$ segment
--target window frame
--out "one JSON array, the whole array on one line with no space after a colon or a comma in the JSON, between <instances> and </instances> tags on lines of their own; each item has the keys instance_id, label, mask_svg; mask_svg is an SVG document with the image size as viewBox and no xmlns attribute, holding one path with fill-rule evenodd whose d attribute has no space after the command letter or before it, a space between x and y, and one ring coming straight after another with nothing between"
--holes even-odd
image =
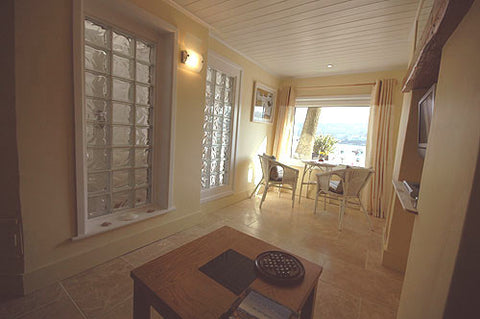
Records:
<instances>
[{"instance_id":1,"label":"window frame","mask_svg":"<svg viewBox=\"0 0 480 319\"><path fill-rule=\"evenodd\" d=\"M235 189L235 172L237 148L237 141L239 126L239 115L241 103L241 88L243 76L243 71L242 67L213 51L209 51L208 54L207 65L228 75L235 78L235 86L232 110L230 152L229 175L228 184L203 190L201 188L200 197L200 202L203 203L223 197L233 194ZM203 114L205 115L205 110Z\"/></svg>"},{"instance_id":2,"label":"window frame","mask_svg":"<svg viewBox=\"0 0 480 319\"><path fill-rule=\"evenodd\" d=\"M307 96L297 97L295 100L295 106L293 112L293 118L295 117L296 108L302 108L317 107L321 108L336 107L370 107L370 113L371 111L371 94L362 94L360 95L351 95L329 96ZM294 158L292 157L293 153L293 130L295 125L295 121L293 119L292 123L292 135L290 143L289 141L290 155L285 160L288 164L300 167L304 166L302 159ZM371 118L371 112L370 115ZM368 137L367 140L368 143Z\"/></svg>"},{"instance_id":3,"label":"window frame","mask_svg":"<svg viewBox=\"0 0 480 319\"><path fill-rule=\"evenodd\" d=\"M176 103L175 98L177 38L178 37L176 28L132 4L123 1L107 0L83 0L74 2L73 29L73 44L75 131L75 145L77 208L77 235L73 239L78 239L107 231L175 210L173 203L173 180L175 116ZM132 36L155 44L155 54L154 87L152 117L153 122L151 163L152 167L151 196L151 203L140 207L128 209L98 217L88 220L88 180L86 162L86 152L87 148L86 137L85 94L84 39L84 22L86 18ZM128 215L133 212L136 216ZM102 226L105 222L109 226Z\"/></svg>"}]
</instances>

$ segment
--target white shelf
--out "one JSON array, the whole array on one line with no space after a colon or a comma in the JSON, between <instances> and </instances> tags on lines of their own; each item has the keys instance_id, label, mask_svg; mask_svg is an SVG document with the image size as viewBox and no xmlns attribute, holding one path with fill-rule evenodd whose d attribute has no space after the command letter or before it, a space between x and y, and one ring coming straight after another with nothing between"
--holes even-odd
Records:
<instances>
[{"instance_id":1,"label":"white shelf","mask_svg":"<svg viewBox=\"0 0 480 319\"><path fill-rule=\"evenodd\" d=\"M418 210L416 209L415 200L411 198L403 183L399 181L393 180L392 182L394 186L395 191L399 199L403 209L409 212L416 214L418 214Z\"/></svg>"}]
</instances>

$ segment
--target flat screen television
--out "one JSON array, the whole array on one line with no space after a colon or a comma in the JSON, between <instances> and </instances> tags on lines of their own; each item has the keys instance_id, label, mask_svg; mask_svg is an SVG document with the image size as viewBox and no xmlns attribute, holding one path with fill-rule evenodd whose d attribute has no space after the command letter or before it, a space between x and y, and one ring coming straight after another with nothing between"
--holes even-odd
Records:
<instances>
[{"instance_id":1,"label":"flat screen television","mask_svg":"<svg viewBox=\"0 0 480 319\"><path fill-rule=\"evenodd\" d=\"M425 157L428 140L429 133L432 119L435 97L435 83L425 94L420 100L418 104L418 152L420 156Z\"/></svg>"}]
</instances>

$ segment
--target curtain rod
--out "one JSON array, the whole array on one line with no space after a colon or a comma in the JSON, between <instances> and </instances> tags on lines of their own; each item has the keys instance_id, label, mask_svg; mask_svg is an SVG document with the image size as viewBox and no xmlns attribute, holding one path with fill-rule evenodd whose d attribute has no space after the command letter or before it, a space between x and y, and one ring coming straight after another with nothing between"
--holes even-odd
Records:
<instances>
[{"instance_id":1,"label":"curtain rod","mask_svg":"<svg viewBox=\"0 0 480 319\"><path fill-rule=\"evenodd\" d=\"M348 84L329 85L319 86L297 86L294 88L303 89L311 89L322 88L341 87L346 87L365 86L371 86L375 85L375 82L369 82L367 83Z\"/></svg>"}]
</instances>

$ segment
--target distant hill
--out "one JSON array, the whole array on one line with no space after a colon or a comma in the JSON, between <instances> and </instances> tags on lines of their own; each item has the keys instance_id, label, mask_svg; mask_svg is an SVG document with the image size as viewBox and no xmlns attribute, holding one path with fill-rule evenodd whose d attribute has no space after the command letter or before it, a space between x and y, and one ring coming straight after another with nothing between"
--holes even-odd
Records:
<instances>
[{"instance_id":1,"label":"distant hill","mask_svg":"<svg viewBox=\"0 0 480 319\"><path fill-rule=\"evenodd\" d=\"M341 144L362 145L366 145L367 134L368 128L368 124L358 123L351 124L339 123L321 123L318 128L317 135L324 135L329 134L336 138Z\"/></svg>"}]
</instances>

